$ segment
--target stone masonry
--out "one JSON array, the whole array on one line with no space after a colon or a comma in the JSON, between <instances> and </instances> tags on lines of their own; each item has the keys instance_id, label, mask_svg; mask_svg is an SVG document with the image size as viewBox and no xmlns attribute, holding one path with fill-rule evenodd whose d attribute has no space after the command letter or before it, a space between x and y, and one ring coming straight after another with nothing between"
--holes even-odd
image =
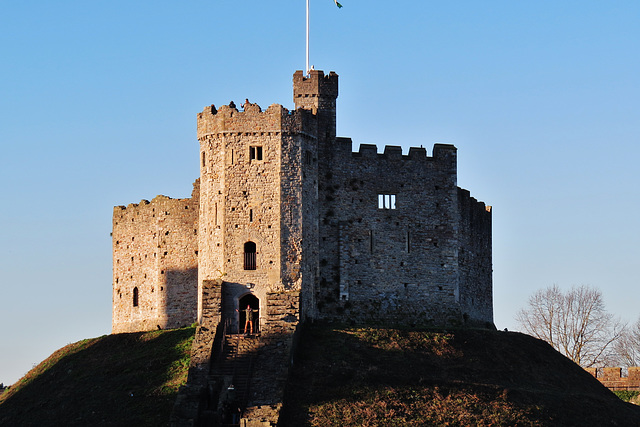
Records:
<instances>
[{"instance_id":1,"label":"stone masonry","mask_svg":"<svg viewBox=\"0 0 640 427\"><path fill-rule=\"evenodd\" d=\"M381 154L374 145L363 144L353 153L351 139L336 137L336 101L338 94L338 74L312 70L307 77L300 70L293 75L293 112L276 103L263 110L257 104L209 106L197 115L200 174L190 199L172 199L162 196L134 205L114 207L113 224L113 333L175 327L198 321L200 326L194 346L195 371L207 370L218 326L239 332L245 307L254 308L256 328L261 333L262 347L254 381L270 385L283 382L297 325L304 321L342 321L357 324L428 326L493 326L491 231L491 209L457 186L457 149L452 145L436 143L430 156L425 148L411 147L406 155L399 146L386 146ZM256 389L252 406L255 419L272 423L273 419L255 408L279 408L281 392L264 392Z\"/></svg>"},{"instance_id":2,"label":"stone masonry","mask_svg":"<svg viewBox=\"0 0 640 427\"><path fill-rule=\"evenodd\" d=\"M599 380L603 385L611 390L617 391L619 390L640 391L640 367L628 367L627 376L622 376L622 368L618 367L605 367L600 369L594 368L586 368L587 372L588 372Z\"/></svg>"}]
</instances>

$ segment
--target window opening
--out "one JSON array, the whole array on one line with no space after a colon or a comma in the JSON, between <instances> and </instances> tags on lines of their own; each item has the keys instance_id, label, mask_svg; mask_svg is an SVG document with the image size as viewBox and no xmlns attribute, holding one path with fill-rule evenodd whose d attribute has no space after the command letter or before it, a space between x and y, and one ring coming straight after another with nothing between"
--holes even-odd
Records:
<instances>
[{"instance_id":1,"label":"window opening","mask_svg":"<svg viewBox=\"0 0 640 427\"><path fill-rule=\"evenodd\" d=\"M206 163L206 154L203 150L202 155L202 166L205 167Z\"/></svg>"},{"instance_id":2,"label":"window opening","mask_svg":"<svg viewBox=\"0 0 640 427\"><path fill-rule=\"evenodd\" d=\"M263 160L263 153L262 146L250 146L250 160L254 160L261 161Z\"/></svg>"},{"instance_id":3,"label":"window opening","mask_svg":"<svg viewBox=\"0 0 640 427\"><path fill-rule=\"evenodd\" d=\"M249 222L253 222L253 211L251 208L249 211Z\"/></svg>"},{"instance_id":4,"label":"window opening","mask_svg":"<svg viewBox=\"0 0 640 427\"><path fill-rule=\"evenodd\" d=\"M378 209L388 209L395 210L396 208L396 195L394 194L378 194Z\"/></svg>"},{"instance_id":5,"label":"window opening","mask_svg":"<svg viewBox=\"0 0 640 427\"><path fill-rule=\"evenodd\" d=\"M256 243L249 241L244 244L244 270L256 270Z\"/></svg>"},{"instance_id":6,"label":"window opening","mask_svg":"<svg viewBox=\"0 0 640 427\"><path fill-rule=\"evenodd\" d=\"M134 307L138 307L139 303L139 292L137 287L134 287L133 292L133 305Z\"/></svg>"}]
</instances>

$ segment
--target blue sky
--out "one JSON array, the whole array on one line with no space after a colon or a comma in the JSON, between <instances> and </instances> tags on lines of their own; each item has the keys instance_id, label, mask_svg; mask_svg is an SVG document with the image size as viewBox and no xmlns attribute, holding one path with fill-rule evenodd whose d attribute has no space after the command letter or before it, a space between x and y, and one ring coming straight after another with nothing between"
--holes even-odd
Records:
<instances>
[{"instance_id":1,"label":"blue sky","mask_svg":"<svg viewBox=\"0 0 640 427\"><path fill-rule=\"evenodd\" d=\"M640 1L413 1L344 0L338 10L331 0L311 0L311 61L315 68L339 73L338 135L353 138L355 151L360 143L409 147L444 142L458 146L459 185L493 207L494 311L497 328L517 329L514 314L535 290L556 284L563 288L585 284L601 288L608 310L631 322L638 319L640 239L638 184L640 180ZM172 197L188 197L198 172L196 115L204 106L248 99L264 107L276 102L292 109L291 76L305 65L305 0L238 1L42 1L0 2L0 215L0 382L11 384L56 349L80 339L109 334L111 318L111 218L113 206L137 202L162 194Z\"/></svg>"}]
</instances>

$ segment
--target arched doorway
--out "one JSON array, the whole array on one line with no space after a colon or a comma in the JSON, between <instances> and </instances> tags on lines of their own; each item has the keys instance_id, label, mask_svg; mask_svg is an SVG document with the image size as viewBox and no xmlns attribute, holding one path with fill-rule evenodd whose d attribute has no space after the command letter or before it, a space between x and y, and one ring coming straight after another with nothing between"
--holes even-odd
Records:
<instances>
[{"instance_id":1,"label":"arched doorway","mask_svg":"<svg viewBox=\"0 0 640 427\"><path fill-rule=\"evenodd\" d=\"M247 293L239 299L238 314L239 312L238 333L243 333L247 324L247 314L249 314L252 323L253 333L258 333L260 329L259 326L259 299L254 295L250 293ZM248 313L248 307L252 310Z\"/></svg>"}]
</instances>

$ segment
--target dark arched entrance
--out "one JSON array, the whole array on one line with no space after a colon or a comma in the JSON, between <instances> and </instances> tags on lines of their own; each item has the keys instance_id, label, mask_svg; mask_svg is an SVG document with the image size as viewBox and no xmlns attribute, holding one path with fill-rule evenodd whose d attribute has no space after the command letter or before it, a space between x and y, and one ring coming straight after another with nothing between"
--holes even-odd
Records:
<instances>
[{"instance_id":1,"label":"dark arched entrance","mask_svg":"<svg viewBox=\"0 0 640 427\"><path fill-rule=\"evenodd\" d=\"M248 307L250 307L251 311L249 315L252 322L253 329L253 333L259 333L259 299L255 295L248 293L239 299L239 306L238 310L239 314L238 329L239 329L238 333L243 333L247 322Z\"/></svg>"}]
</instances>

